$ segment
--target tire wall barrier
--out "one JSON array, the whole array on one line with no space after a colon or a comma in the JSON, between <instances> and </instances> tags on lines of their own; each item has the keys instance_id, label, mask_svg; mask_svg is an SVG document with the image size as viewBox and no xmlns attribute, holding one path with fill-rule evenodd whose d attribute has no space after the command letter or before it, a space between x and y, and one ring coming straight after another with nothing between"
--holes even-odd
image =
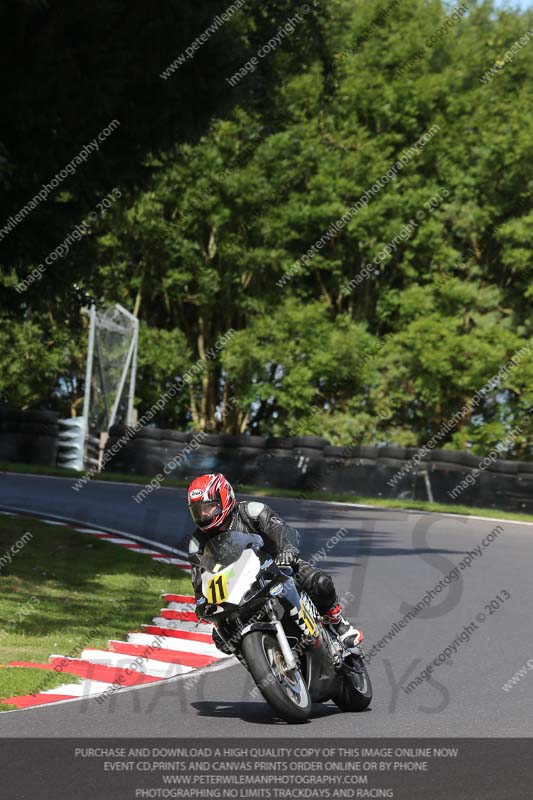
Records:
<instances>
[{"instance_id":1,"label":"tire wall barrier","mask_svg":"<svg viewBox=\"0 0 533 800\"><path fill-rule=\"evenodd\" d=\"M22 411L6 408L0 408L0 461L51 466L55 465L57 453L59 428L58 420L59 416L56 412L44 411Z\"/></svg>"},{"instance_id":2,"label":"tire wall barrier","mask_svg":"<svg viewBox=\"0 0 533 800\"><path fill-rule=\"evenodd\" d=\"M474 479L469 474L483 460L465 451L432 450L412 470L404 469L416 453L417 448L359 446L355 447L334 447L325 439L313 436L303 436L298 438L216 435L144 428L131 438L108 463L108 471L154 476L160 473L182 479L190 479L203 472L223 471L234 483L291 489L302 492L319 491L349 493L360 496L422 500L430 499L429 490L435 502L503 509L533 513L533 462L499 461L492 463ZM126 428L111 428L108 450L126 433ZM464 484L452 498L448 493L454 491L463 480Z\"/></svg>"},{"instance_id":3,"label":"tire wall barrier","mask_svg":"<svg viewBox=\"0 0 533 800\"><path fill-rule=\"evenodd\" d=\"M406 469L417 448L359 446L355 447L334 447L324 438L312 436L294 438L220 435L149 428L143 428L124 443L118 444L127 429L116 426L111 429L107 445L109 456L108 471L152 476L159 474L187 480L204 472L222 471L235 483L290 489L303 493L324 491L374 497L429 500L429 490L435 502L492 508L533 513L533 461L525 462L499 460L490 464L474 478L470 472L483 460L465 451L432 450L412 469ZM48 411L21 411L0 407L0 461L53 466L57 462L59 433L64 427L57 413ZM113 445L118 445L115 456L110 452Z\"/></svg>"}]
</instances>

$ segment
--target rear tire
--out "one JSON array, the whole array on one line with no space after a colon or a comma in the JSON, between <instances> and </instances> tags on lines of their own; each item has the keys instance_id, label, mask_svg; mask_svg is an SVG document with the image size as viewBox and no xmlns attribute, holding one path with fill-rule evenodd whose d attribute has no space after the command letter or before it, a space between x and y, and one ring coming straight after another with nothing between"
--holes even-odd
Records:
<instances>
[{"instance_id":1,"label":"rear tire","mask_svg":"<svg viewBox=\"0 0 533 800\"><path fill-rule=\"evenodd\" d=\"M352 656L344 667L340 676L341 686L339 692L333 699L336 704L342 711L349 712L360 712L365 710L370 704L373 694L372 684L364 662L362 658Z\"/></svg>"},{"instance_id":2,"label":"rear tire","mask_svg":"<svg viewBox=\"0 0 533 800\"><path fill-rule=\"evenodd\" d=\"M244 637L242 644L242 653L252 677L265 700L280 717L290 723L301 723L307 720L311 711L311 698L303 676L298 668L290 673L282 674L280 667L284 662L280 647L275 635L267 631L253 631Z\"/></svg>"}]
</instances>

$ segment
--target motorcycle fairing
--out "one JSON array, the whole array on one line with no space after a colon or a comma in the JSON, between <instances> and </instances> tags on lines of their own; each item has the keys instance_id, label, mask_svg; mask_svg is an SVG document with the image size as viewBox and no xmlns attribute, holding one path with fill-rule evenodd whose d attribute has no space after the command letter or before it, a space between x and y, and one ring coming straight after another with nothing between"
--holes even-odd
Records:
<instances>
[{"instance_id":1,"label":"motorcycle fairing","mask_svg":"<svg viewBox=\"0 0 533 800\"><path fill-rule=\"evenodd\" d=\"M254 582L260 567L260 560L252 549L245 549L237 561L216 572L205 571L202 576L202 593L209 603L216 605L223 603L229 603L238 606Z\"/></svg>"}]
</instances>

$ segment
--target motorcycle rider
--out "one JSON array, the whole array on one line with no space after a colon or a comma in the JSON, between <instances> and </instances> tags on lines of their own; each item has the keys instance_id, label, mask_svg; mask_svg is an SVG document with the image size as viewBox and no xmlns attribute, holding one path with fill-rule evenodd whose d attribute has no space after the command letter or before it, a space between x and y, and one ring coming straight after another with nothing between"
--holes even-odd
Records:
<instances>
[{"instance_id":1,"label":"motorcycle rider","mask_svg":"<svg viewBox=\"0 0 533 800\"><path fill-rule=\"evenodd\" d=\"M202 475L193 480L188 488L188 508L197 527L189 542L189 560L192 566L191 577L197 601L202 597L200 557L209 539L225 531L236 530L259 534L264 540L263 550L272 556L278 565L292 567L294 580L298 586L306 591L330 628L336 633L348 648L353 647L363 640L362 632L353 627L342 615L333 581L329 574L302 560L297 549L290 541L298 541L298 532L279 518L271 508L261 502L243 501L237 503L232 487L222 473ZM217 647L227 653L231 653L214 627L213 640Z\"/></svg>"}]
</instances>

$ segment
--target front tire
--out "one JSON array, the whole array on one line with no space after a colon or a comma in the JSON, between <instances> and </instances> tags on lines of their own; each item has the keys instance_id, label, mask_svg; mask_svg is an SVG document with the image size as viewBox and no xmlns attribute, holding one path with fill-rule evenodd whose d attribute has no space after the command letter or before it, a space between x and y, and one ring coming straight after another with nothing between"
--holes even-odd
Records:
<instances>
[{"instance_id":1,"label":"front tire","mask_svg":"<svg viewBox=\"0 0 533 800\"><path fill-rule=\"evenodd\" d=\"M307 720L311 711L311 699L307 685L299 669L287 671L280 646L275 635L266 631L253 631L244 637L242 644L242 655L255 682L262 695L272 708L281 718L290 723L301 723Z\"/></svg>"},{"instance_id":2,"label":"front tire","mask_svg":"<svg viewBox=\"0 0 533 800\"><path fill-rule=\"evenodd\" d=\"M333 699L336 704L342 711L349 712L360 712L365 710L370 704L373 694L372 684L364 661L361 657L352 656L344 666L339 678L341 684L339 692Z\"/></svg>"}]
</instances>

